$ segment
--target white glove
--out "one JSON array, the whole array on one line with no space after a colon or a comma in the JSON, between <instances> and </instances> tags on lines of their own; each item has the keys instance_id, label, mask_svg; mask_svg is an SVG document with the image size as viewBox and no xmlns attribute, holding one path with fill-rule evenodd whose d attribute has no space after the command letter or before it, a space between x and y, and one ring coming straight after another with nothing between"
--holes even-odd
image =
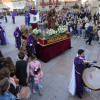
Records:
<instances>
[{"instance_id":1,"label":"white glove","mask_svg":"<svg viewBox=\"0 0 100 100\"><path fill-rule=\"evenodd\" d=\"M19 37L17 34L16 37Z\"/></svg>"},{"instance_id":2,"label":"white glove","mask_svg":"<svg viewBox=\"0 0 100 100\"><path fill-rule=\"evenodd\" d=\"M40 44L40 42L37 42L37 44Z\"/></svg>"},{"instance_id":3,"label":"white glove","mask_svg":"<svg viewBox=\"0 0 100 100\"><path fill-rule=\"evenodd\" d=\"M30 44L31 47L33 44Z\"/></svg>"}]
</instances>

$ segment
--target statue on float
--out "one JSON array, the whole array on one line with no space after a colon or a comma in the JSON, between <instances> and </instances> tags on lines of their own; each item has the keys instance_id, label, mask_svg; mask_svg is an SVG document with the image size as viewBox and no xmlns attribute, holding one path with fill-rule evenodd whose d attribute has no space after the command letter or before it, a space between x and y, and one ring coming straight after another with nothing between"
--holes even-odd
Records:
<instances>
[{"instance_id":1,"label":"statue on float","mask_svg":"<svg viewBox=\"0 0 100 100\"><path fill-rule=\"evenodd\" d=\"M55 30L56 29L55 25L56 21L56 11L55 10L56 6L48 12L48 18L47 16L48 24L48 29L54 29Z\"/></svg>"},{"instance_id":2,"label":"statue on float","mask_svg":"<svg viewBox=\"0 0 100 100\"><path fill-rule=\"evenodd\" d=\"M32 1L31 0L31 4L28 15L28 25L31 25L32 26L32 30L33 29L37 28L37 24L39 20L39 13L36 11L34 2Z\"/></svg>"}]
</instances>

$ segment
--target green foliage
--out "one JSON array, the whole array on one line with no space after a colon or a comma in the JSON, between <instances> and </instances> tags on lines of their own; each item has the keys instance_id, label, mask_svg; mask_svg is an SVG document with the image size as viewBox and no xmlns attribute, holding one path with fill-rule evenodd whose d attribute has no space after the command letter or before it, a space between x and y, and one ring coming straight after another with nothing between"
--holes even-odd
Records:
<instances>
[{"instance_id":1,"label":"green foliage","mask_svg":"<svg viewBox=\"0 0 100 100\"><path fill-rule=\"evenodd\" d=\"M48 28L48 24L46 23L44 23L43 26L44 28Z\"/></svg>"},{"instance_id":2,"label":"green foliage","mask_svg":"<svg viewBox=\"0 0 100 100\"><path fill-rule=\"evenodd\" d=\"M78 3L77 5L76 2L73 6L73 9L79 9Z\"/></svg>"}]
</instances>

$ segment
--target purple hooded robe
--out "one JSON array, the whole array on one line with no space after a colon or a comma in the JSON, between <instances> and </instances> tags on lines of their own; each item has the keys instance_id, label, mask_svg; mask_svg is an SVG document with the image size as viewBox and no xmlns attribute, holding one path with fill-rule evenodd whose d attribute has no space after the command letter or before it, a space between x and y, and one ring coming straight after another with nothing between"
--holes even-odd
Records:
<instances>
[{"instance_id":1,"label":"purple hooded robe","mask_svg":"<svg viewBox=\"0 0 100 100\"><path fill-rule=\"evenodd\" d=\"M30 52L33 54L35 54L35 51L34 48L35 50L34 43L37 43L36 39L33 37L32 33L30 33L28 34L27 43L30 48Z\"/></svg>"},{"instance_id":2,"label":"purple hooded robe","mask_svg":"<svg viewBox=\"0 0 100 100\"><path fill-rule=\"evenodd\" d=\"M20 29L19 31L19 27L16 27L14 33L14 35L16 43L16 48L18 48L18 50L21 46L21 37L22 35Z\"/></svg>"},{"instance_id":3,"label":"purple hooded robe","mask_svg":"<svg viewBox=\"0 0 100 100\"><path fill-rule=\"evenodd\" d=\"M1 25L0 26L0 37L1 45L6 45L6 41L4 36L4 32L5 32Z\"/></svg>"},{"instance_id":4,"label":"purple hooded robe","mask_svg":"<svg viewBox=\"0 0 100 100\"><path fill-rule=\"evenodd\" d=\"M82 81L82 74L85 68L85 64L84 64L82 59L78 58L80 57L78 56L74 58L75 70L76 84L76 94L83 94L84 90L83 84ZM82 57L83 59L85 58L83 57Z\"/></svg>"},{"instance_id":5,"label":"purple hooded robe","mask_svg":"<svg viewBox=\"0 0 100 100\"><path fill-rule=\"evenodd\" d=\"M12 12L12 16L13 24L15 24L15 14L16 13Z\"/></svg>"}]
</instances>

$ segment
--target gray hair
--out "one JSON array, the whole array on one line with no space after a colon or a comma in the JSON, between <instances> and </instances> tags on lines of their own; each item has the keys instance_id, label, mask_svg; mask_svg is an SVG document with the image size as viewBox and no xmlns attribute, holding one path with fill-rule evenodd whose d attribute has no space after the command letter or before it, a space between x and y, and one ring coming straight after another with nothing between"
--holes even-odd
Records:
<instances>
[{"instance_id":1,"label":"gray hair","mask_svg":"<svg viewBox=\"0 0 100 100\"><path fill-rule=\"evenodd\" d=\"M28 87L23 87L20 92L20 99L23 100L30 100L32 95L31 92L30 88Z\"/></svg>"},{"instance_id":2,"label":"gray hair","mask_svg":"<svg viewBox=\"0 0 100 100\"><path fill-rule=\"evenodd\" d=\"M0 93L3 94L4 94L4 91L5 93L10 85L8 78L5 78L1 80L0 83Z\"/></svg>"}]
</instances>

